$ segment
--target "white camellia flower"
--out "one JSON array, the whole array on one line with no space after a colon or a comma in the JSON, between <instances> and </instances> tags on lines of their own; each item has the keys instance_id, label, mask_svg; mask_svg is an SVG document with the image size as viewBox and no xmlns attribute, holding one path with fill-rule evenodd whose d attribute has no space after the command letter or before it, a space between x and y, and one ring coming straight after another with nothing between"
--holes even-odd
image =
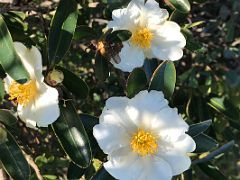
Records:
<instances>
[{"instance_id":1,"label":"white camellia flower","mask_svg":"<svg viewBox=\"0 0 240 180\"><path fill-rule=\"evenodd\" d=\"M147 179L152 180L170 180L174 176L183 172L190 167L191 161L187 154L195 150L196 145L193 139L185 133L189 127L187 123L178 115L177 110L169 107L168 102L164 97L162 92L153 90L151 91L140 91L134 98L130 99L126 97L111 97L106 101L106 105L100 117L100 123L93 128L93 133L104 153L108 154L108 161L104 163L105 169L114 177L121 180L143 180Z\"/></svg>"},{"instance_id":2,"label":"white camellia flower","mask_svg":"<svg viewBox=\"0 0 240 180\"><path fill-rule=\"evenodd\" d=\"M24 84L20 84L15 81L8 75L4 80L5 84L5 88L9 95L10 95L9 99L14 100L18 103L17 112L20 119L24 121L28 127L35 128L36 126L41 127L46 127L50 124L54 122L59 117L60 113L58 102L58 92L56 89L49 86L43 82L44 78L42 74L42 59L41 54L37 48L33 47L30 49L26 48L22 43L18 42L14 42L14 46L24 66L30 75L30 81Z\"/></svg>"},{"instance_id":3,"label":"white camellia flower","mask_svg":"<svg viewBox=\"0 0 240 180\"><path fill-rule=\"evenodd\" d=\"M142 66L145 58L157 58L161 60L173 60L171 61L179 60L183 55L183 48L186 44L186 41L183 35L180 31L180 26L176 23L172 21L167 21L169 15L167 10L159 8L159 4L153 0L148 0L145 4L145 0L132 0L126 8L114 10L112 13L112 18L113 20L108 23L108 28L113 28L113 30L129 30L132 34L131 38L127 41L123 42L123 47L119 55L122 61L119 64L112 62L115 67L120 69L126 72L131 72L134 68Z\"/></svg>"}]
</instances>

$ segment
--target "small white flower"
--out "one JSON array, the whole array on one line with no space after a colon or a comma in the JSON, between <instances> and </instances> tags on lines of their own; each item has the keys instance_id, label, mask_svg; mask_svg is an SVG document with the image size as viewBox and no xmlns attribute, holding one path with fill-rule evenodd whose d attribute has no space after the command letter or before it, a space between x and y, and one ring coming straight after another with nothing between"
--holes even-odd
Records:
<instances>
[{"instance_id":1,"label":"small white flower","mask_svg":"<svg viewBox=\"0 0 240 180\"><path fill-rule=\"evenodd\" d=\"M132 33L132 37L127 41L123 43L123 47L119 55L122 61L118 64L112 62L115 67L127 72L131 72L134 68L142 66L145 58L157 58L161 60L173 60L171 61L179 60L183 55L182 48L186 45L186 41L183 35L180 31L180 28L178 24L172 21L167 21L169 15L167 10L159 8L159 4L153 0L147 0L146 4L144 0L132 0L126 8L114 10L112 13L112 17L113 21L108 22L108 28L113 28L113 30L127 30Z\"/></svg>"},{"instance_id":2,"label":"small white flower","mask_svg":"<svg viewBox=\"0 0 240 180\"><path fill-rule=\"evenodd\" d=\"M106 101L106 105L100 117L100 123L93 128L93 133L104 153L108 154L108 161L104 163L105 169L114 177L121 180L143 180L147 179L152 180L170 180L172 176L180 174L190 167L191 161L186 153L194 151L196 146L194 141L190 136L185 133L188 129L188 124L178 115L177 110L169 107L168 102L164 97L162 92L152 90L154 91L142 91L133 98L129 99L126 97L114 97L110 98Z\"/></svg>"},{"instance_id":3,"label":"small white flower","mask_svg":"<svg viewBox=\"0 0 240 180\"><path fill-rule=\"evenodd\" d=\"M15 49L21 60L24 66L30 75L30 81L24 84L19 84L15 81L9 76L4 79L5 83L5 88L10 96L9 100L15 100L18 104L17 110L19 118L24 121L28 127L35 128L36 126L41 127L46 127L50 124L54 122L59 117L60 113L58 102L58 92L56 89L49 86L43 82L44 78L42 74L42 59L41 54L37 48L33 47L30 49L26 48L22 43L18 42L14 42Z\"/></svg>"}]
</instances>

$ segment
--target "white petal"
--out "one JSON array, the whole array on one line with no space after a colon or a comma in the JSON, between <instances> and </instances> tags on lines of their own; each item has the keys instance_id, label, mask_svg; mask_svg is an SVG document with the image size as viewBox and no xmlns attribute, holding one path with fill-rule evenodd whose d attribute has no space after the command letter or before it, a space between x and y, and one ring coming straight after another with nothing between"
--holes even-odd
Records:
<instances>
[{"instance_id":1,"label":"white petal","mask_svg":"<svg viewBox=\"0 0 240 180\"><path fill-rule=\"evenodd\" d=\"M42 58L41 54L37 48L33 46L31 47L33 48L29 49L22 44L23 43L18 42L14 42L14 46L18 55L20 56L22 62L26 69L29 73L31 77L31 78L38 79L38 80L43 81L42 70Z\"/></svg>"},{"instance_id":2,"label":"white petal","mask_svg":"<svg viewBox=\"0 0 240 180\"><path fill-rule=\"evenodd\" d=\"M180 174L185 171L188 170L191 164L191 160L190 159L187 155L183 155L179 153L174 152L172 153L169 152L164 154L163 153L162 158L167 162L168 162L171 167L172 171L172 172L174 176Z\"/></svg>"},{"instance_id":3,"label":"white petal","mask_svg":"<svg viewBox=\"0 0 240 180\"><path fill-rule=\"evenodd\" d=\"M125 131L124 129L117 125L107 124L102 123L95 126L94 126L93 130L93 134L102 150L107 154L111 153L115 150L127 145L129 143L129 139L128 135Z\"/></svg>"},{"instance_id":4,"label":"white petal","mask_svg":"<svg viewBox=\"0 0 240 180\"><path fill-rule=\"evenodd\" d=\"M3 83L4 81L4 87L6 92L9 93L9 88L13 81L14 81L8 74L5 79L4 77Z\"/></svg>"},{"instance_id":5,"label":"white petal","mask_svg":"<svg viewBox=\"0 0 240 180\"><path fill-rule=\"evenodd\" d=\"M140 92L133 98L129 101L129 105L127 106L126 111L129 117L138 127L143 128L146 130L152 128L152 121L157 113L163 108L168 106L168 102L164 97L162 92L156 91L154 90L149 92L145 90Z\"/></svg>"},{"instance_id":6,"label":"white petal","mask_svg":"<svg viewBox=\"0 0 240 180\"><path fill-rule=\"evenodd\" d=\"M50 124L57 120L58 116L59 118L60 112L58 102L58 92L56 89L49 86L42 82L40 91L37 97L25 106L18 105L18 114L20 118L21 119L25 122L35 121L38 126L41 127L46 127Z\"/></svg>"},{"instance_id":7,"label":"white petal","mask_svg":"<svg viewBox=\"0 0 240 180\"><path fill-rule=\"evenodd\" d=\"M121 152L115 154L113 158L112 156L109 161L105 163L104 164L105 169L114 177L117 179L124 180L137 180L142 173L144 172L143 165L141 162L139 157L130 152L123 152L119 151ZM126 150L127 149L123 150L126 151Z\"/></svg>"},{"instance_id":8,"label":"white petal","mask_svg":"<svg viewBox=\"0 0 240 180\"><path fill-rule=\"evenodd\" d=\"M129 99L126 97L111 97L106 101L106 105L102 112L102 113L99 118L99 122L101 123L110 124L117 124L122 127L128 132L136 131L134 130L137 129L136 125L131 122L133 121L129 121L129 118L125 110L127 106Z\"/></svg>"},{"instance_id":9,"label":"white petal","mask_svg":"<svg viewBox=\"0 0 240 180\"><path fill-rule=\"evenodd\" d=\"M144 163L144 175L141 175L141 177L137 179L140 180L147 180L145 179L154 180L171 180L172 178L172 169L168 163L169 162L167 162L161 158L153 157L149 157L151 158L144 157L146 158L143 158L145 162Z\"/></svg>"},{"instance_id":10,"label":"white petal","mask_svg":"<svg viewBox=\"0 0 240 180\"><path fill-rule=\"evenodd\" d=\"M173 143L175 151L176 150L184 153L193 152L196 148L196 144L194 140L189 135L185 134L181 136L180 136L178 140L177 141Z\"/></svg>"},{"instance_id":11,"label":"white petal","mask_svg":"<svg viewBox=\"0 0 240 180\"><path fill-rule=\"evenodd\" d=\"M145 59L144 54L140 49L133 46L131 46L126 42L124 42L123 45L123 47L120 53L119 54L121 61L119 64L117 64L114 62L112 62L114 66L115 67L122 70L122 71L126 72L130 72L135 68L143 66L144 60Z\"/></svg>"},{"instance_id":12,"label":"white petal","mask_svg":"<svg viewBox=\"0 0 240 180\"><path fill-rule=\"evenodd\" d=\"M180 26L174 22L170 21L166 21L165 23L161 25L156 28L157 30L154 34L154 39L151 47L154 55L158 58L162 60L170 60L175 61L173 60L178 60L183 56L183 52L182 49L186 44L186 40L182 33L180 31Z\"/></svg>"}]
</instances>

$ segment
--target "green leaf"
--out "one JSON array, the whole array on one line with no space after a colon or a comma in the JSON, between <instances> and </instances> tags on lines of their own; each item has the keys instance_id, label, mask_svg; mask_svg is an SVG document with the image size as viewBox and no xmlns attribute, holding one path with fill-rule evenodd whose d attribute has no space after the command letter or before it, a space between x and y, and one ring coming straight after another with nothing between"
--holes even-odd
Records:
<instances>
[{"instance_id":1,"label":"green leaf","mask_svg":"<svg viewBox=\"0 0 240 180\"><path fill-rule=\"evenodd\" d=\"M231 103L232 102L223 97L221 98L213 97L215 98L211 98L209 103L207 104L209 105L218 112L223 113L227 118L228 116L228 119L234 122L238 123L240 118L240 110L236 107L235 106L235 105Z\"/></svg>"},{"instance_id":2,"label":"green leaf","mask_svg":"<svg viewBox=\"0 0 240 180\"><path fill-rule=\"evenodd\" d=\"M218 143L212 138L204 134L200 134L197 136L193 137L194 140L196 144L196 148L194 152L197 153L201 153L209 151L218 146Z\"/></svg>"},{"instance_id":3,"label":"green leaf","mask_svg":"<svg viewBox=\"0 0 240 180\"><path fill-rule=\"evenodd\" d=\"M4 99L5 93L5 91L3 81L4 80L0 79L0 102Z\"/></svg>"},{"instance_id":4,"label":"green leaf","mask_svg":"<svg viewBox=\"0 0 240 180\"><path fill-rule=\"evenodd\" d=\"M3 19L1 15L0 16L0 58L0 63L5 71L15 80L19 83L24 83L28 81L29 79L29 75L27 71L25 69L22 63L20 58L17 54L15 50L11 36Z\"/></svg>"},{"instance_id":5,"label":"green leaf","mask_svg":"<svg viewBox=\"0 0 240 180\"><path fill-rule=\"evenodd\" d=\"M227 180L227 178L220 172L218 168L209 163L200 163L202 164L198 164L198 167L208 176L213 179L218 180Z\"/></svg>"},{"instance_id":6,"label":"green leaf","mask_svg":"<svg viewBox=\"0 0 240 180\"><path fill-rule=\"evenodd\" d=\"M174 64L172 61L164 61L164 62L160 64L156 70L154 72L150 81L149 91L150 90L155 90L162 91L167 99L170 99L174 91L176 80L176 72Z\"/></svg>"},{"instance_id":7,"label":"green leaf","mask_svg":"<svg viewBox=\"0 0 240 180\"><path fill-rule=\"evenodd\" d=\"M117 42L128 41L126 40L130 39L131 35L132 35L130 31L124 30L116 30L118 31L113 31L113 32L107 35L106 40L110 42Z\"/></svg>"},{"instance_id":8,"label":"green leaf","mask_svg":"<svg viewBox=\"0 0 240 180\"><path fill-rule=\"evenodd\" d=\"M224 153L229 150L234 146L234 142L233 140L225 144L216 150L210 153L206 156L200 159L198 159L192 162L192 164L194 164L203 163L211 160L215 157L223 153Z\"/></svg>"},{"instance_id":9,"label":"green leaf","mask_svg":"<svg viewBox=\"0 0 240 180\"><path fill-rule=\"evenodd\" d=\"M187 133L188 134L192 137L194 137L202 133L207 130L212 123L212 120L206 120L208 121L204 121L196 124L190 125L189 129Z\"/></svg>"},{"instance_id":10,"label":"green leaf","mask_svg":"<svg viewBox=\"0 0 240 180\"><path fill-rule=\"evenodd\" d=\"M147 82L146 74L145 73L142 69L138 68L137 68L132 71L132 72L129 76L127 82L126 88L128 97L132 97L142 90L145 89Z\"/></svg>"},{"instance_id":11,"label":"green leaf","mask_svg":"<svg viewBox=\"0 0 240 180\"><path fill-rule=\"evenodd\" d=\"M172 6L179 11L183 13L188 13L190 10L190 4L188 0L168 0L168 1L171 5Z\"/></svg>"},{"instance_id":12,"label":"green leaf","mask_svg":"<svg viewBox=\"0 0 240 180\"><path fill-rule=\"evenodd\" d=\"M93 131L93 127L98 124L99 124L99 119L97 117L87 114L80 114L79 116L81 120L82 121L85 128L87 132L91 132Z\"/></svg>"},{"instance_id":13,"label":"green leaf","mask_svg":"<svg viewBox=\"0 0 240 180\"><path fill-rule=\"evenodd\" d=\"M115 180L115 178L110 175L105 169L104 167L101 167L92 178L91 180L104 180L102 179L107 180Z\"/></svg>"},{"instance_id":14,"label":"green leaf","mask_svg":"<svg viewBox=\"0 0 240 180\"><path fill-rule=\"evenodd\" d=\"M108 61L98 52L96 53L95 62L95 74L97 78L101 81L105 81L108 77L109 76L109 72Z\"/></svg>"},{"instance_id":15,"label":"green leaf","mask_svg":"<svg viewBox=\"0 0 240 180\"><path fill-rule=\"evenodd\" d=\"M71 43L75 30L78 17L78 13L77 4L75 0L61 0L54 16L52 20L49 37L48 45L49 55L49 59L51 63L51 65L53 65L59 62L64 56L68 50L71 44Z\"/></svg>"},{"instance_id":16,"label":"green leaf","mask_svg":"<svg viewBox=\"0 0 240 180\"><path fill-rule=\"evenodd\" d=\"M30 168L20 148L16 142L13 136L7 131L7 139L5 143L0 144L0 159L2 163L4 168L9 175L10 177L11 175L12 179L22 180L26 180L30 178Z\"/></svg>"},{"instance_id":17,"label":"green leaf","mask_svg":"<svg viewBox=\"0 0 240 180\"><path fill-rule=\"evenodd\" d=\"M70 179L80 179L84 174L86 169L85 168L81 168L73 163L74 162L70 162L67 173L67 178Z\"/></svg>"},{"instance_id":18,"label":"green leaf","mask_svg":"<svg viewBox=\"0 0 240 180\"><path fill-rule=\"evenodd\" d=\"M144 67L143 65L146 75L147 79L149 82L155 70L158 66L158 61L155 59L150 59L152 60L146 59L145 59L144 63Z\"/></svg>"},{"instance_id":19,"label":"green leaf","mask_svg":"<svg viewBox=\"0 0 240 180\"><path fill-rule=\"evenodd\" d=\"M57 121L55 121L52 125L52 127L61 145L71 160L72 161L80 167L84 168L89 166L90 163L92 158L90 145L88 137L81 121L72 102L68 100L66 101L61 101L60 104L60 112L61 112L60 116Z\"/></svg>"},{"instance_id":20,"label":"green leaf","mask_svg":"<svg viewBox=\"0 0 240 180\"><path fill-rule=\"evenodd\" d=\"M186 45L185 47L189 50L195 52L203 52L205 51L202 45L198 40L194 39L192 32L187 29L182 29L181 31L185 37L186 39Z\"/></svg>"},{"instance_id":21,"label":"green leaf","mask_svg":"<svg viewBox=\"0 0 240 180\"><path fill-rule=\"evenodd\" d=\"M7 126L12 126L16 124L17 122L17 118L11 113L12 112L6 109L0 109L0 122Z\"/></svg>"},{"instance_id":22,"label":"green leaf","mask_svg":"<svg viewBox=\"0 0 240 180\"><path fill-rule=\"evenodd\" d=\"M81 79L76 75L70 71L62 67L59 66L55 69L62 71L64 75L63 85L70 91L75 95L78 97L76 98L81 98L83 99L88 97L89 89L88 85Z\"/></svg>"},{"instance_id":23,"label":"green leaf","mask_svg":"<svg viewBox=\"0 0 240 180\"><path fill-rule=\"evenodd\" d=\"M169 19L170 21L174 21L178 23L184 23L186 21L188 14L187 13L183 13L177 10L174 10L171 15Z\"/></svg>"},{"instance_id":24,"label":"green leaf","mask_svg":"<svg viewBox=\"0 0 240 180\"><path fill-rule=\"evenodd\" d=\"M97 38L97 34L96 33L92 28L85 25L81 25L77 27L74 34L74 40L81 40L83 39L92 40Z\"/></svg>"}]
</instances>

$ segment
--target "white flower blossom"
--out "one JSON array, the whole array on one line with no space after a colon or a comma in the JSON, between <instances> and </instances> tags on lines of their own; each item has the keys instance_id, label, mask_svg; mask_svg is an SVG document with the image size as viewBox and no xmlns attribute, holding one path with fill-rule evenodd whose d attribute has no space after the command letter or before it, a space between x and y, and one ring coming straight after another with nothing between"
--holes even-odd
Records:
<instances>
[{"instance_id":1,"label":"white flower blossom","mask_svg":"<svg viewBox=\"0 0 240 180\"><path fill-rule=\"evenodd\" d=\"M112 62L115 67L120 69L126 72L131 72L134 68L142 66L144 62L145 58L156 58L162 60L169 60L173 61L178 60L183 56L183 48L186 44L185 38L180 30L180 26L176 23L172 21L167 20L169 16L167 9L161 9L156 1L152 0L148 0L145 4L145 0L132 0L126 8L114 10L112 13L112 18L113 20L108 23L108 28L113 28L113 30L129 30L132 34L131 38L123 43L123 47L119 55L122 61L119 64Z\"/></svg>"},{"instance_id":2,"label":"white flower blossom","mask_svg":"<svg viewBox=\"0 0 240 180\"><path fill-rule=\"evenodd\" d=\"M162 92L153 90L151 91L141 91L136 96L131 99L124 97L112 97L108 99L99 120L99 124L94 127L93 133L100 147L108 156L108 161L104 163L105 169L114 177L121 180L143 180L147 179L152 180L170 180L174 176L183 172L190 167L191 161L187 153L194 151L196 146L195 142L189 135L185 133L189 127L187 123L179 116L177 110L169 107L168 102L164 97Z\"/></svg>"},{"instance_id":3,"label":"white flower blossom","mask_svg":"<svg viewBox=\"0 0 240 180\"><path fill-rule=\"evenodd\" d=\"M19 118L24 121L28 127L35 128L36 126L41 127L46 127L50 124L54 122L59 117L60 113L58 102L58 91L54 88L51 87L44 83L44 78L42 74L42 59L41 54L37 48L33 47L30 49L26 48L22 43L18 42L14 42L14 46L16 51L20 58L24 66L28 72L30 76L30 80L24 84L20 84L15 81L8 75L4 80L5 84L5 88L9 95L10 95L9 100L14 100L18 103L17 110Z\"/></svg>"}]
</instances>

